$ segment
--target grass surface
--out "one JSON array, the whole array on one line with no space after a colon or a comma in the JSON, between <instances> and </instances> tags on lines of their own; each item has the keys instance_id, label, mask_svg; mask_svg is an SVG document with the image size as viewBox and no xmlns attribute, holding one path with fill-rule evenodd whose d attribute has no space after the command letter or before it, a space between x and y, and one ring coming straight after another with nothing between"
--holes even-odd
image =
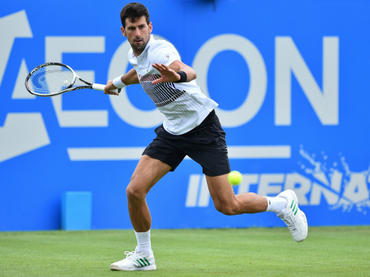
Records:
<instances>
[{"instance_id":1,"label":"grass surface","mask_svg":"<svg viewBox=\"0 0 370 277\"><path fill-rule=\"evenodd\" d=\"M54 277L59 276L89 276L167 276L171 277L182 276L295 276L370 276L370 226L362 227L310 227L308 239L302 243L295 243L291 238L286 228L211 229L165 230L152 230L152 243L156 259L157 271L147 272L110 272L109 264L123 258L123 250L133 250L136 244L133 232L125 230L105 231L84 231L68 232L64 231L32 232L0 232L0 276Z\"/></svg>"}]
</instances>

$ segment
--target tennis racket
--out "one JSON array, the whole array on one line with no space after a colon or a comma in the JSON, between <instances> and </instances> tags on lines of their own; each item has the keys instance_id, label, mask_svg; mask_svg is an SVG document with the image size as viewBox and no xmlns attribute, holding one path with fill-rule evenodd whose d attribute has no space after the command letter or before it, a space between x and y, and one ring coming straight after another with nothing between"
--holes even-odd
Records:
<instances>
[{"instance_id":1,"label":"tennis racket","mask_svg":"<svg viewBox=\"0 0 370 277\"><path fill-rule=\"evenodd\" d=\"M34 95L46 97L51 96L59 95L67 92L82 89L93 89L97 90L104 91L105 85L96 83L91 83L85 80L78 76L74 70L69 66L62 63L54 62L49 62L38 66L31 71L26 78L25 82L25 86L28 92ZM113 90L119 93L121 89Z\"/></svg>"}]
</instances>

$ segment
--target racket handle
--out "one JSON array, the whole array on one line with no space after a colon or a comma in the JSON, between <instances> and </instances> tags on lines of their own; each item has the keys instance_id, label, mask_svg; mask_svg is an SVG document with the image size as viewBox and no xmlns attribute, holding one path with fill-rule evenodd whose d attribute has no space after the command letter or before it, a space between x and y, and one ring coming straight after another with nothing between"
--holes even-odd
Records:
<instances>
[{"instance_id":1,"label":"racket handle","mask_svg":"<svg viewBox=\"0 0 370 277\"><path fill-rule=\"evenodd\" d=\"M93 89L97 90L104 91L105 86L106 86L105 84L93 83L92 86ZM122 90L120 89L113 89L115 90L111 90L111 91L119 93Z\"/></svg>"},{"instance_id":2,"label":"racket handle","mask_svg":"<svg viewBox=\"0 0 370 277\"><path fill-rule=\"evenodd\" d=\"M93 83L92 86L93 89L97 90L104 91L105 85L103 84Z\"/></svg>"}]
</instances>

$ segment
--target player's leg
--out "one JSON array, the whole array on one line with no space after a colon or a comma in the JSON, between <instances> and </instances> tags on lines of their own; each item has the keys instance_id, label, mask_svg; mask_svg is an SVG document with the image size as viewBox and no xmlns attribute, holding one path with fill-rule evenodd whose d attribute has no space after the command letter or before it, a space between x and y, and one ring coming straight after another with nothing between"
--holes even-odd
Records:
<instances>
[{"instance_id":1,"label":"player's leg","mask_svg":"<svg viewBox=\"0 0 370 277\"><path fill-rule=\"evenodd\" d=\"M150 234L151 220L151 215L146 200L146 195L156 182L162 178L171 168L169 165L157 159L152 158L143 154L132 176L129 184L126 189L129 213L132 224L134 228L137 241L137 246L134 252L126 252L126 257L123 259L110 265L111 270L131 271L142 270L155 270L156 266L153 252L151 246Z\"/></svg>"},{"instance_id":2,"label":"player's leg","mask_svg":"<svg viewBox=\"0 0 370 277\"><path fill-rule=\"evenodd\" d=\"M305 214L299 209L297 195L291 190L285 190L275 197L266 197L258 195L254 193L244 193L235 195L231 185L228 183L227 174L223 175L215 176L206 176L207 181L210 194L214 202L216 209L227 215L233 215L245 213L254 213L268 211L273 211L286 223L291 234L297 242L303 241L307 237L308 229L307 220Z\"/></svg>"},{"instance_id":3,"label":"player's leg","mask_svg":"<svg viewBox=\"0 0 370 277\"><path fill-rule=\"evenodd\" d=\"M146 202L146 196L149 191L155 183L165 175L171 168L169 165L157 159L152 158L146 155L143 155L140 160L132 176L129 184L126 189L128 204L128 208L132 224L136 232L145 232L149 230L151 226L151 217L148 206Z\"/></svg>"},{"instance_id":4,"label":"player's leg","mask_svg":"<svg viewBox=\"0 0 370 277\"><path fill-rule=\"evenodd\" d=\"M267 201L266 197L261 196L254 193L246 193L235 195L231 185L229 183L227 178L227 174L216 176L206 176L206 178L210 194L213 200L216 209L221 212L227 215L232 215L246 213L255 213L262 212L266 211L267 207Z\"/></svg>"},{"instance_id":5,"label":"player's leg","mask_svg":"<svg viewBox=\"0 0 370 277\"><path fill-rule=\"evenodd\" d=\"M216 209L227 215L232 215L244 213L254 213L268 211L273 211L286 223L293 237L297 242L306 239L308 227L306 218L303 212L299 209L297 197L293 191L289 190L285 191L274 197L266 197L252 193L247 193L235 195L233 190L228 181L227 175L230 171L230 167L227 150L225 135L217 116L213 111L195 130L186 136L186 141L188 144L186 148L186 154L201 165L206 176L209 190L214 202Z\"/></svg>"},{"instance_id":6,"label":"player's leg","mask_svg":"<svg viewBox=\"0 0 370 277\"><path fill-rule=\"evenodd\" d=\"M146 195L156 182L161 178L169 171L174 171L186 155L177 149L176 144L172 140L173 135L171 135L164 130L163 126L159 126L155 131L157 136L145 150L133 174L129 184L126 190L127 195L129 212L131 221L134 228L137 241L137 246L134 252L128 252L126 258L111 265L111 269L116 270L155 270L156 268L153 252L151 248L150 235L151 218L148 206L146 202Z\"/></svg>"}]
</instances>

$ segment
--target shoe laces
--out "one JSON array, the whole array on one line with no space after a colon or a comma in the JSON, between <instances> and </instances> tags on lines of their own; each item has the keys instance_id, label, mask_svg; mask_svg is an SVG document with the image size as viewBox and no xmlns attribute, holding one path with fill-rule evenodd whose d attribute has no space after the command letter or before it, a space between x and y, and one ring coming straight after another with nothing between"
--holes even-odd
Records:
<instances>
[{"instance_id":1,"label":"shoe laces","mask_svg":"<svg viewBox=\"0 0 370 277\"><path fill-rule=\"evenodd\" d=\"M290 204L289 201L289 199L283 196L279 196L282 198L286 199L287 201L287 207L284 209L288 212L284 213L284 212L279 215L280 218L285 222L287 226L290 231L296 231L296 227L294 223L294 217L297 212L298 208L298 204L294 201ZM294 214L294 209L296 209L296 210ZM293 208L293 210L292 211L292 206ZM290 205L289 207L289 203ZM293 206L291 205L295 205Z\"/></svg>"},{"instance_id":2,"label":"shoe laces","mask_svg":"<svg viewBox=\"0 0 370 277\"><path fill-rule=\"evenodd\" d=\"M125 259L131 260L135 260L136 259L136 255L135 251L124 251Z\"/></svg>"},{"instance_id":3,"label":"shoe laces","mask_svg":"<svg viewBox=\"0 0 370 277\"><path fill-rule=\"evenodd\" d=\"M286 215L282 216L282 220L286 223L288 228L291 231L295 231L296 229L296 225L295 227L294 221L292 217L294 216L290 210L289 211Z\"/></svg>"}]
</instances>

